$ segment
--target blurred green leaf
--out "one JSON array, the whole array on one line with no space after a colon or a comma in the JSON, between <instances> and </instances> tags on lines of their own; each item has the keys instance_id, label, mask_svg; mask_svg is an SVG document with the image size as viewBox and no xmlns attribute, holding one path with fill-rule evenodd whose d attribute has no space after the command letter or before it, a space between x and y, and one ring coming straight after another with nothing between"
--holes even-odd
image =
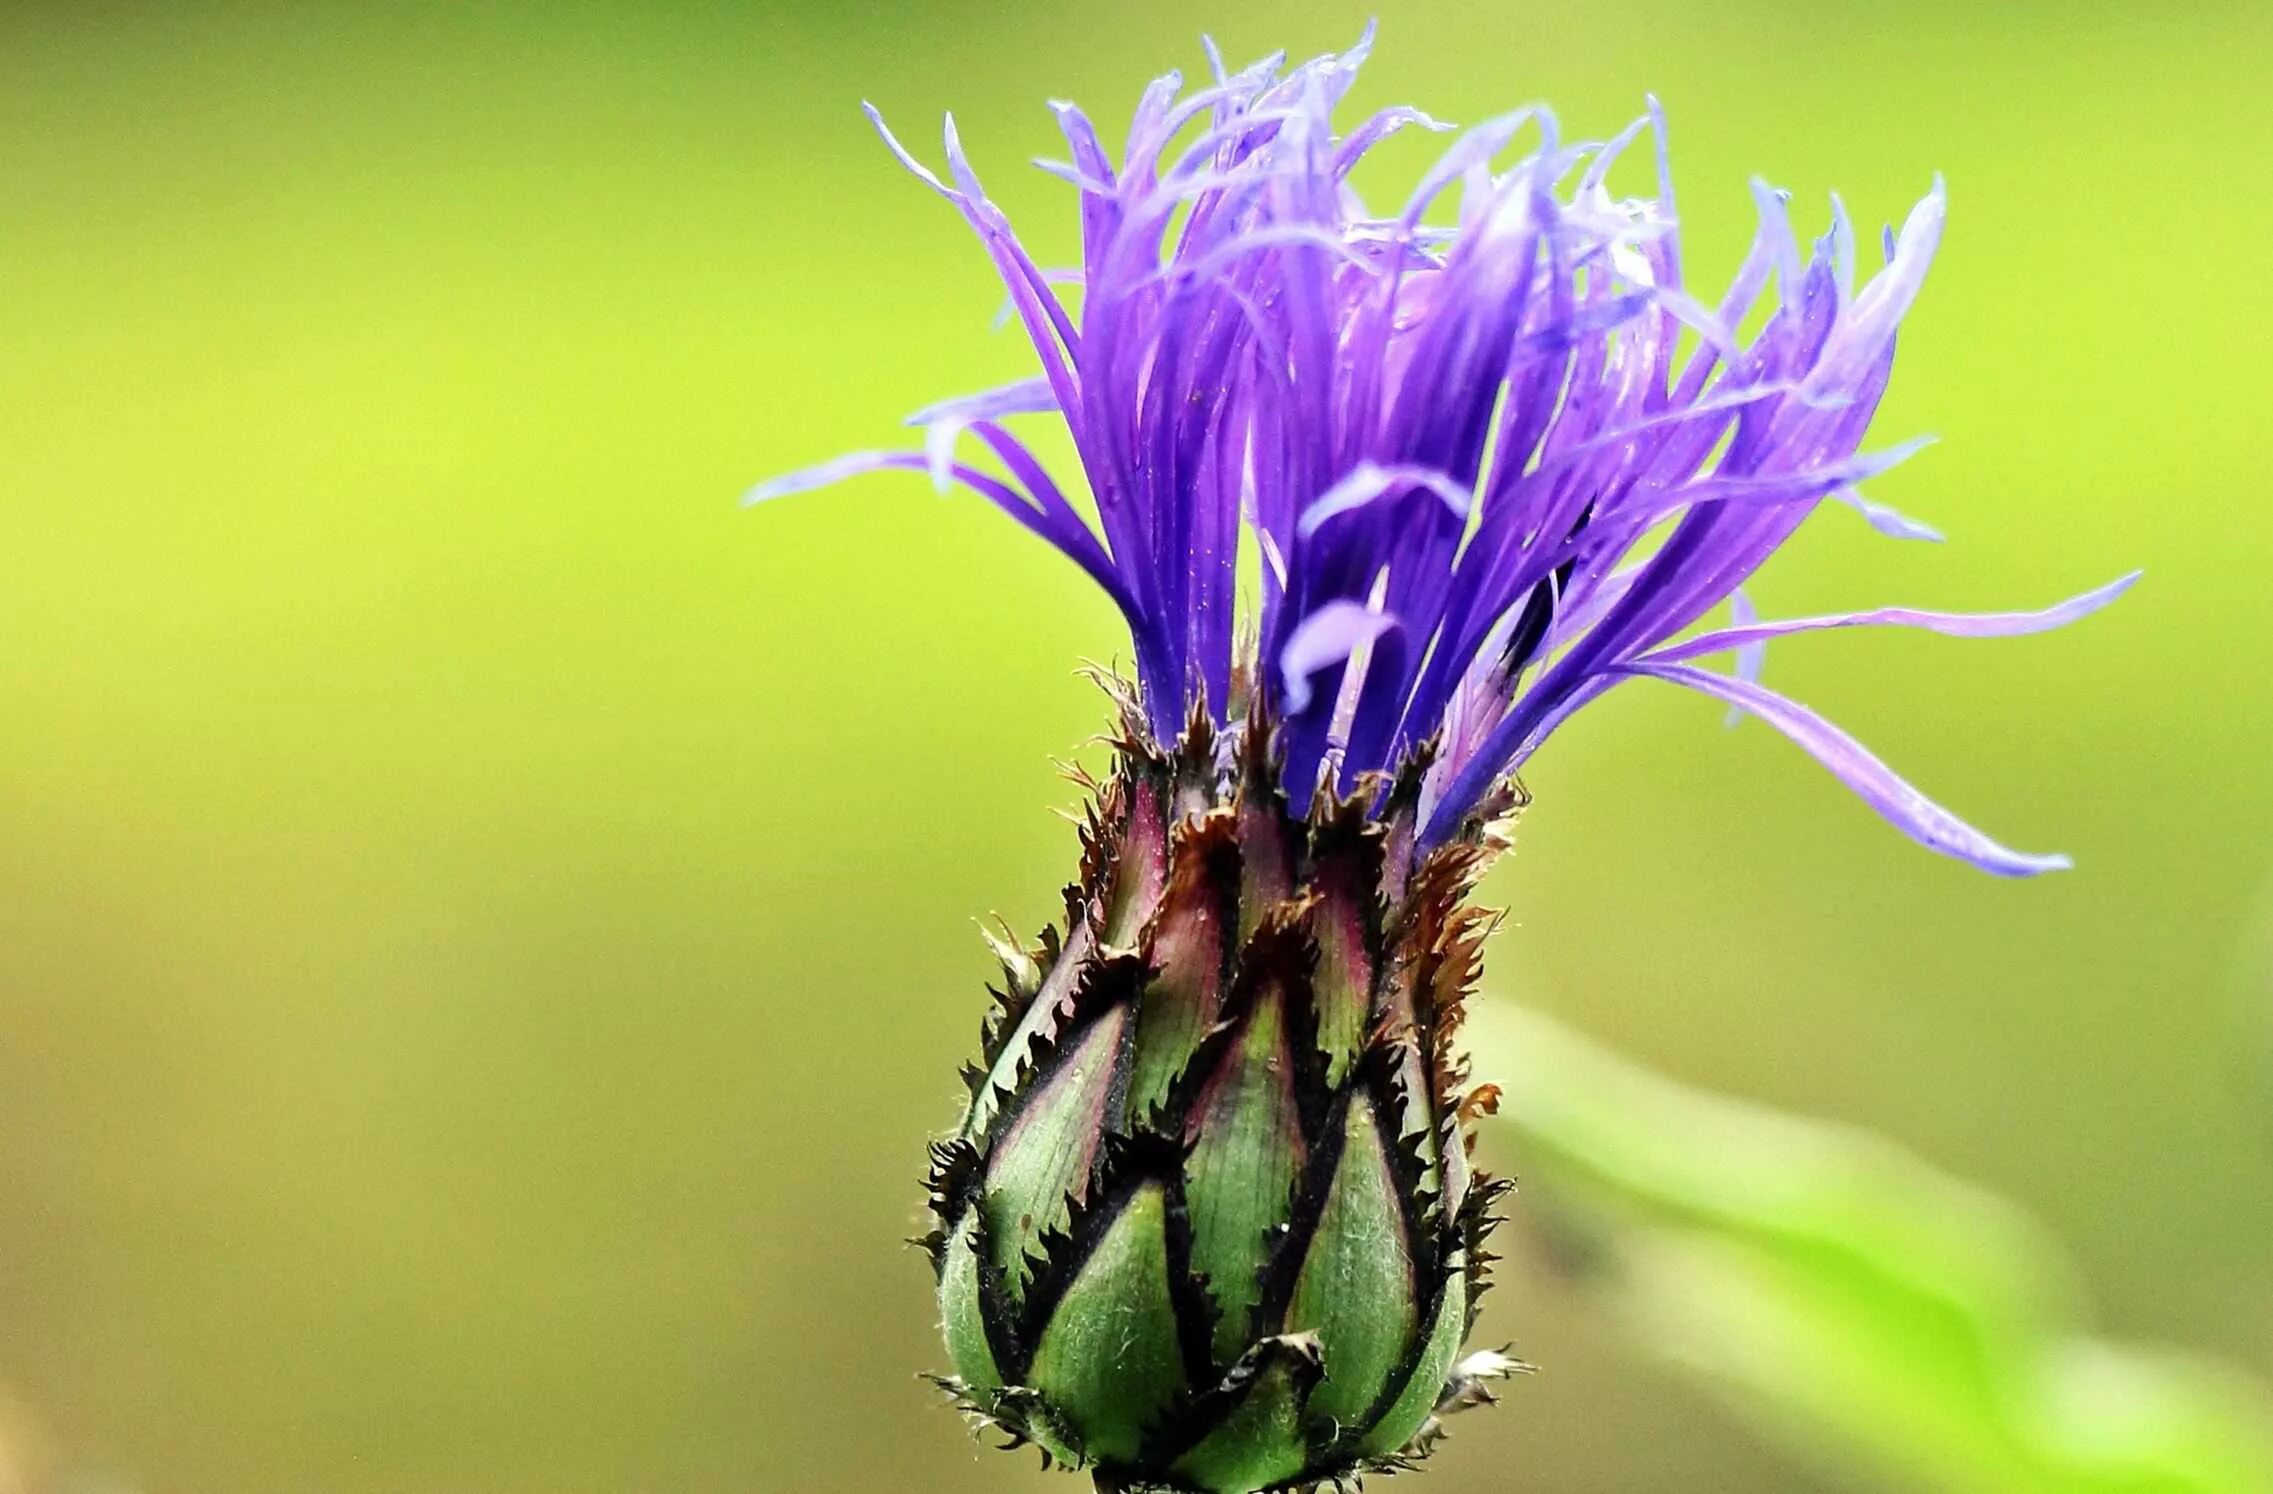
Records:
<instances>
[{"instance_id":1,"label":"blurred green leaf","mask_svg":"<svg viewBox=\"0 0 2273 1494\"><path fill-rule=\"evenodd\" d=\"M1696 1373L1743 1411L1807 1452L1872 1471L1888 1486L1974 1491L2273 1491L2273 1403L2237 1372L2195 1357L2104 1343L2082 1331L2066 1262L2055 1245L2015 1209L1869 1134L1686 1089L1634 1067L1537 1015L1497 1009L1477 1023L1480 1065L1506 1081L1503 1122L1513 1127L1524 1190L1516 1222L1581 1281L1607 1295L1646 1348Z\"/></svg>"}]
</instances>

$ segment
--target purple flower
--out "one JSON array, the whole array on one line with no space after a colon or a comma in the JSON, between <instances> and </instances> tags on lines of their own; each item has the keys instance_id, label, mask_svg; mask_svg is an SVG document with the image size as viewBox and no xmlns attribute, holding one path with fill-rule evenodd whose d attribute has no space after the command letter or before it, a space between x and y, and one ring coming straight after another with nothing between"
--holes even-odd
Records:
<instances>
[{"instance_id":1,"label":"purple flower","mask_svg":"<svg viewBox=\"0 0 2273 1494\"><path fill-rule=\"evenodd\" d=\"M1339 133L1332 117L1368 50L1371 32L1352 49L1282 72L1278 56L1229 74L1210 48L1213 82L1187 95L1173 73L1145 91L1117 160L1073 104L1053 104L1071 160L1041 163L1078 193L1083 264L1071 274L1041 269L983 190L948 120L942 180L873 120L903 164L962 213L1000 272L1041 365L1038 377L920 411L923 452L858 454L760 486L753 500L894 466L972 489L1086 570L1126 616L1149 731L1170 744L1202 709L1221 727L1252 716L1273 722L1296 808L1320 785L1354 793L1370 774L1423 761L1422 847L1457 840L1560 723L1615 683L1643 676L1687 686L1760 718L1799 744L1892 823L1927 847L2003 875L2031 875L2069 863L2005 848L1924 797L1838 727L1755 682L1760 644L1795 632L1883 623L1975 638L2045 630L2105 606L2135 574L2043 611L1971 615L1887 609L1760 623L1740 601L1731 625L1688 636L1829 498L1896 538L1936 537L1858 491L1920 444L1861 450L1891 369L1898 326L1916 298L1943 229L1940 182L1884 240L1885 266L1857 285L1855 232L1835 198L1830 229L1803 253L1778 191L1755 186L1759 231L1729 290L1709 305L1686 290L1662 113L1655 107L1608 143L1565 143L1546 109L1523 109L1460 133L1397 209L1370 210L1348 180L1361 157L1392 131L1447 128L1412 108L1388 108ZM1004 422L1035 414L1064 422L1087 480L1094 523ZM1613 197L1608 173L1646 135L1655 148L1655 196ZM1723 653L1741 661L1733 676L1696 662ZM962 455L966 435L992 457L985 467Z\"/></svg>"}]
</instances>

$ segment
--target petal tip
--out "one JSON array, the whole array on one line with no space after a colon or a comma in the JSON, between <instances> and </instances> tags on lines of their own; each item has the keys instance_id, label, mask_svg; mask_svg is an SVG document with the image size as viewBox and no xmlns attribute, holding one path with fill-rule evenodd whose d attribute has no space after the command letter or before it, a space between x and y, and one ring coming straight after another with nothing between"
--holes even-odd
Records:
<instances>
[{"instance_id":1,"label":"petal tip","mask_svg":"<svg viewBox=\"0 0 2273 1494\"><path fill-rule=\"evenodd\" d=\"M2074 866L2073 858L2064 853L2048 853L2036 854L2015 852L1997 861L1976 860L1972 864L1991 874L2019 879L2030 878L2048 873L2072 870Z\"/></svg>"}]
</instances>

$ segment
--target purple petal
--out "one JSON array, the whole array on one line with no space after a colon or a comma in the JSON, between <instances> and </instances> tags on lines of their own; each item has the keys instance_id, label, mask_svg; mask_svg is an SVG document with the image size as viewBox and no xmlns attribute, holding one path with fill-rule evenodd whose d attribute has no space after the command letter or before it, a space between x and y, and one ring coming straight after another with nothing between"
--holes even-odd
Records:
<instances>
[{"instance_id":1,"label":"purple petal","mask_svg":"<svg viewBox=\"0 0 2273 1494\"><path fill-rule=\"evenodd\" d=\"M1858 376L1864 365L1877 358L1916 299L1938 246L1946 217L1946 189L1938 174L1928 195L1913 208L1898 238L1890 236L1889 265L1856 295L1852 307L1827 346L1812 376L1818 387L1829 387Z\"/></svg>"},{"instance_id":2,"label":"purple petal","mask_svg":"<svg viewBox=\"0 0 2273 1494\"><path fill-rule=\"evenodd\" d=\"M1057 398L1046 380L1035 379L938 403L911 414L904 423L924 428L926 459L935 490L944 495L951 485L954 453L961 435L975 424L1011 415L1055 411Z\"/></svg>"},{"instance_id":3,"label":"purple petal","mask_svg":"<svg viewBox=\"0 0 2273 1494\"><path fill-rule=\"evenodd\" d=\"M1652 299L1679 322L1698 334L1705 345L1732 362L1739 355L1737 340L1726 319L1676 286L1654 286L1650 292Z\"/></svg>"},{"instance_id":4,"label":"purple petal","mask_svg":"<svg viewBox=\"0 0 2273 1494\"><path fill-rule=\"evenodd\" d=\"M854 477L892 468L905 468L913 461L915 470L924 470L923 460L908 453L856 452L762 481L746 491L741 501L744 506L751 506L836 484Z\"/></svg>"},{"instance_id":5,"label":"purple petal","mask_svg":"<svg viewBox=\"0 0 2273 1494\"><path fill-rule=\"evenodd\" d=\"M959 204L966 201L962 193L950 187L911 153L888 126L879 108L872 103L864 100L861 107L864 114L902 168L941 196Z\"/></svg>"},{"instance_id":6,"label":"purple petal","mask_svg":"<svg viewBox=\"0 0 2273 1494\"><path fill-rule=\"evenodd\" d=\"M904 422L908 426L927 426L936 422L951 420L966 424L979 420L992 420L1015 414L1055 412L1058 408L1054 392L1046 379L1031 378L979 392L936 402L906 416Z\"/></svg>"},{"instance_id":7,"label":"purple petal","mask_svg":"<svg viewBox=\"0 0 2273 1494\"><path fill-rule=\"evenodd\" d=\"M1890 538L1940 543L1945 537L1940 531L1929 525L1869 499L1856 487L1850 485L1833 491L1829 496L1834 500L1856 510L1875 531Z\"/></svg>"},{"instance_id":8,"label":"purple petal","mask_svg":"<svg viewBox=\"0 0 2273 1494\"><path fill-rule=\"evenodd\" d=\"M1803 748L1890 823L1923 846L1996 875L2017 877L2070 868L2072 862L2064 855L2022 853L2004 847L1922 795L1848 734L1803 706L1762 687L1683 664L1637 663L1614 669L1613 674L1662 678L1730 703L1763 720Z\"/></svg>"},{"instance_id":9,"label":"purple petal","mask_svg":"<svg viewBox=\"0 0 2273 1494\"><path fill-rule=\"evenodd\" d=\"M1405 465L1386 467L1367 462L1359 465L1301 512L1296 534L1307 539L1331 518L1371 505L1387 494L1416 485L1436 495L1453 515L1465 521L1474 502L1473 492L1448 474L1432 468Z\"/></svg>"},{"instance_id":10,"label":"purple petal","mask_svg":"<svg viewBox=\"0 0 2273 1494\"><path fill-rule=\"evenodd\" d=\"M1036 157L1030 162L1034 167L1091 195L1110 195L1114 184L1108 179L1089 174L1074 164L1047 157Z\"/></svg>"},{"instance_id":11,"label":"purple petal","mask_svg":"<svg viewBox=\"0 0 2273 1494\"><path fill-rule=\"evenodd\" d=\"M1850 627L1887 625L1917 628L1946 636L1984 638L2026 635L2056 629L2108 606L2144 574L2135 570L2100 587L2038 611L1990 613L1953 613L1894 607L1762 623L1741 618L1738 626L1712 631L1642 655L1637 663L1675 664L1715 653L1764 645L1768 640L1800 633Z\"/></svg>"},{"instance_id":12,"label":"purple petal","mask_svg":"<svg viewBox=\"0 0 2273 1494\"><path fill-rule=\"evenodd\" d=\"M1556 126L1552 113L1536 106L1495 117L1472 127L1444 153L1411 194L1400 223L1408 231L1416 227L1432 202L1473 167L1485 166L1528 125L1537 120L1543 135L1542 150L1553 150Z\"/></svg>"},{"instance_id":13,"label":"purple petal","mask_svg":"<svg viewBox=\"0 0 2273 1494\"><path fill-rule=\"evenodd\" d=\"M1069 510L1059 511L1047 505L1040 507L1002 480L960 463L949 463L945 469L951 479L984 497L1000 511L1080 565L1117 604L1134 626L1141 626L1142 609L1085 526ZM744 494L743 506L752 506L875 472L893 470L930 474L934 468L930 458L920 453L876 451L851 454L759 483Z\"/></svg>"},{"instance_id":14,"label":"purple petal","mask_svg":"<svg viewBox=\"0 0 2273 1494\"><path fill-rule=\"evenodd\" d=\"M1728 476L1710 475L1683 486L1641 494L1610 510L1608 516L1635 522L1654 522L1682 508L1710 504L1750 504L1783 505L1820 499L1890 470L1933 443L1935 438L1919 437L1885 450L1796 471Z\"/></svg>"},{"instance_id":15,"label":"purple petal","mask_svg":"<svg viewBox=\"0 0 2273 1494\"><path fill-rule=\"evenodd\" d=\"M1761 638L1736 644L1735 678L1748 684L1758 685L1764 671L1767 639ZM1740 629L1758 623L1758 614L1746 591L1740 588L1730 596L1731 618ZM1741 708L1731 705L1724 719L1724 727L1732 728L1744 717Z\"/></svg>"},{"instance_id":16,"label":"purple petal","mask_svg":"<svg viewBox=\"0 0 2273 1494\"><path fill-rule=\"evenodd\" d=\"M1310 677L1324 668L1346 661L1361 648L1401 624L1396 617L1348 599L1338 599L1309 614L1297 625L1280 655L1279 664L1284 686L1286 714L1301 715L1314 699Z\"/></svg>"},{"instance_id":17,"label":"purple petal","mask_svg":"<svg viewBox=\"0 0 2273 1494\"><path fill-rule=\"evenodd\" d=\"M1040 270L1023 250L997 210L985 200L962 155L951 117L946 122L944 131L951 163L963 188L950 187L912 155L895 136L874 104L863 102L864 113L902 167L955 205L987 250L1007 288L1063 409L1079 408L1079 384L1074 370L1079 358L1078 337L1065 310L1049 290Z\"/></svg>"},{"instance_id":18,"label":"purple petal","mask_svg":"<svg viewBox=\"0 0 2273 1494\"><path fill-rule=\"evenodd\" d=\"M1432 132L1447 132L1457 127L1438 121L1419 109L1399 106L1381 110L1337 146L1332 168L1337 177L1347 176L1361 158L1377 143L1405 127L1416 127Z\"/></svg>"}]
</instances>

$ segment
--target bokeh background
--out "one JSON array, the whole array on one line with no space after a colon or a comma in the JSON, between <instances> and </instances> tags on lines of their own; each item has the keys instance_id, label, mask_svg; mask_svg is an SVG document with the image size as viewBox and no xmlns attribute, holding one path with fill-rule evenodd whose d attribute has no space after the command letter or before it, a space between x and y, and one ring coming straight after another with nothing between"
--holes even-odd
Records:
<instances>
[{"instance_id":1,"label":"bokeh background","mask_svg":"<svg viewBox=\"0 0 2273 1494\"><path fill-rule=\"evenodd\" d=\"M825 6L17 6L0 19L0 1427L25 1487L177 1494L1072 1489L976 1446L914 1374L939 1364L915 1226L922 1143L949 1118L987 967L972 917L1047 918L1074 851L1053 769L1101 720L1073 661L1114 651L1114 618L1074 573L989 513L902 477L743 513L750 481L894 438L901 412L1024 371L986 267L949 211L892 167L855 107L872 97L918 141L950 106L995 193L1054 261L1073 243L1065 189L1022 166L1052 145L1044 98L1072 95L1109 121L1211 29L1233 57L1345 44L1364 5L878 4ZM1833 511L1756 588L1772 614L1866 604L2039 605L2141 564L2149 579L2113 612L2057 636L1997 643L1851 634L1776 649L1769 680L1836 715L1945 801L2021 846L2072 851L2073 874L2003 885L1910 848L1777 738L1677 692L1638 686L1589 712L1537 763L1488 1000L1546 1013L1684 1081L1871 1128L2033 1211L2063 1242L2101 1328L2273 1375L2273 466L2266 431L2272 24L2256 3L1540 4L1390 6L1359 104L1412 100L1456 121L1543 96L1582 134L1615 130L1655 89L1671 109L1692 276L1724 277L1750 234L1749 175L1792 187L1808 229L1835 185L1868 224L1899 216L1939 168L1951 178L1952 224L1879 429L1944 437L1875 494L1948 530L1948 546L1895 545ZM1878 1477L1766 1438L1518 1248L1485 1331L1546 1368L1459 1434L1428 1477L1435 1490L1862 1490Z\"/></svg>"}]
</instances>

